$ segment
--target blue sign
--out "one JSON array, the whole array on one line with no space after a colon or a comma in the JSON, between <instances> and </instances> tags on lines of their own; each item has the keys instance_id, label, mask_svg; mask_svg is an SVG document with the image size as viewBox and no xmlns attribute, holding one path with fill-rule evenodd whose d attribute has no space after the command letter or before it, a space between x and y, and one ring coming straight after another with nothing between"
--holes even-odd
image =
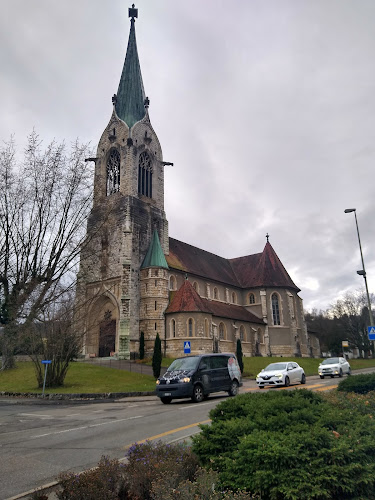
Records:
<instances>
[{"instance_id":1,"label":"blue sign","mask_svg":"<svg viewBox=\"0 0 375 500\"><path fill-rule=\"evenodd\" d=\"M368 336L369 340L375 340L375 326L368 326Z\"/></svg>"},{"instance_id":2,"label":"blue sign","mask_svg":"<svg viewBox=\"0 0 375 500\"><path fill-rule=\"evenodd\" d=\"M50 364L53 362L50 360L42 360L41 363L44 364Z\"/></svg>"},{"instance_id":3,"label":"blue sign","mask_svg":"<svg viewBox=\"0 0 375 500\"><path fill-rule=\"evenodd\" d=\"M190 341L185 341L184 344L184 354L190 354L191 352L191 346Z\"/></svg>"}]
</instances>

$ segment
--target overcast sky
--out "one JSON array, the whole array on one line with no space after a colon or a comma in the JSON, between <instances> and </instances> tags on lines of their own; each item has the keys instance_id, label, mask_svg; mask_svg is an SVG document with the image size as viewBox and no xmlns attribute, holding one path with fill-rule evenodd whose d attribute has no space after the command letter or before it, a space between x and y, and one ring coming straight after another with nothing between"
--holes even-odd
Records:
<instances>
[{"instance_id":1,"label":"overcast sky","mask_svg":"<svg viewBox=\"0 0 375 500\"><path fill-rule=\"evenodd\" d=\"M364 279L356 274L361 264L354 214L344 214L344 208L356 207L370 292L375 292L375 185L374 181L375 147L375 0L139 0L136 34L145 90L150 99L150 117L163 149L164 160L175 164L165 169L165 208L171 236L227 258L262 252L268 231L273 247L301 292L305 308L326 309L345 292L364 288ZM91 141L94 148L112 113L111 96L117 92L129 35L128 4L122 0L2 0L0 24L0 140L7 140L12 133L20 146L34 127L47 143L50 139Z\"/></svg>"}]
</instances>

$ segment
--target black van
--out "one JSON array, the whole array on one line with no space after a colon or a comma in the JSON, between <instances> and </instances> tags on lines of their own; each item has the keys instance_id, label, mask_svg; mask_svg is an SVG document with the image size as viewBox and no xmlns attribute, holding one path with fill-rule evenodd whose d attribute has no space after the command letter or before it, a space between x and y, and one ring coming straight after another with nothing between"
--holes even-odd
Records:
<instances>
[{"instance_id":1,"label":"black van","mask_svg":"<svg viewBox=\"0 0 375 500\"><path fill-rule=\"evenodd\" d=\"M156 394L164 404L168 404L174 399L190 398L195 402L200 402L208 397L209 393L224 391L228 392L230 396L234 396L238 393L238 389L242 384L240 369L236 358L234 354L206 354L202 355L196 355L178 358L174 360L162 377L159 377L156 383Z\"/></svg>"}]
</instances>

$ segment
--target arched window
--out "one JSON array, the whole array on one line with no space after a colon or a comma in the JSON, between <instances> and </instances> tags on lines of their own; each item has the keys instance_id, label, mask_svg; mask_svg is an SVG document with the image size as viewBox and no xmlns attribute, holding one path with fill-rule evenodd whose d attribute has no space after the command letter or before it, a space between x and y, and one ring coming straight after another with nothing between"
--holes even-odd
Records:
<instances>
[{"instance_id":1,"label":"arched window","mask_svg":"<svg viewBox=\"0 0 375 500\"><path fill-rule=\"evenodd\" d=\"M196 292L199 293L199 286L197 282L195 280L193 283L193 287Z\"/></svg>"},{"instance_id":2,"label":"arched window","mask_svg":"<svg viewBox=\"0 0 375 500\"><path fill-rule=\"evenodd\" d=\"M220 340L224 340L225 338L225 325L221 322L219 325L219 336Z\"/></svg>"},{"instance_id":3,"label":"arched window","mask_svg":"<svg viewBox=\"0 0 375 500\"><path fill-rule=\"evenodd\" d=\"M152 198L152 170L151 161L149 156L146 152L142 152L139 157L138 174L138 193L146 196Z\"/></svg>"},{"instance_id":4,"label":"arched window","mask_svg":"<svg viewBox=\"0 0 375 500\"><path fill-rule=\"evenodd\" d=\"M240 328L240 338L241 342L246 340L245 337L245 329L243 325L241 325Z\"/></svg>"},{"instance_id":5,"label":"arched window","mask_svg":"<svg viewBox=\"0 0 375 500\"><path fill-rule=\"evenodd\" d=\"M189 337L193 337L193 319L191 318L189 318L188 323L188 335Z\"/></svg>"},{"instance_id":6,"label":"arched window","mask_svg":"<svg viewBox=\"0 0 375 500\"><path fill-rule=\"evenodd\" d=\"M273 324L276 325L280 325L280 315L279 302L279 298L277 294L275 293L273 293L271 298L272 308L272 312Z\"/></svg>"},{"instance_id":7,"label":"arched window","mask_svg":"<svg viewBox=\"0 0 375 500\"><path fill-rule=\"evenodd\" d=\"M176 323L174 319L172 319L171 322L171 329L170 333L171 337L175 338L176 336Z\"/></svg>"},{"instance_id":8,"label":"arched window","mask_svg":"<svg viewBox=\"0 0 375 500\"><path fill-rule=\"evenodd\" d=\"M120 187L120 152L116 149L112 148L109 152L107 163L106 192L107 196L119 191Z\"/></svg>"},{"instance_id":9,"label":"arched window","mask_svg":"<svg viewBox=\"0 0 375 500\"><path fill-rule=\"evenodd\" d=\"M213 294L213 298L216 300L218 300L219 296L217 287L214 287Z\"/></svg>"},{"instance_id":10,"label":"arched window","mask_svg":"<svg viewBox=\"0 0 375 500\"><path fill-rule=\"evenodd\" d=\"M235 304L237 303L237 297L235 292L232 292L232 303Z\"/></svg>"},{"instance_id":11,"label":"arched window","mask_svg":"<svg viewBox=\"0 0 375 500\"><path fill-rule=\"evenodd\" d=\"M255 295L252 293L250 293L248 297L249 299L249 304L254 304L255 302Z\"/></svg>"},{"instance_id":12,"label":"arched window","mask_svg":"<svg viewBox=\"0 0 375 500\"><path fill-rule=\"evenodd\" d=\"M173 276L170 276L169 283L169 288L171 291L176 290L176 280L175 276L171 275Z\"/></svg>"}]
</instances>

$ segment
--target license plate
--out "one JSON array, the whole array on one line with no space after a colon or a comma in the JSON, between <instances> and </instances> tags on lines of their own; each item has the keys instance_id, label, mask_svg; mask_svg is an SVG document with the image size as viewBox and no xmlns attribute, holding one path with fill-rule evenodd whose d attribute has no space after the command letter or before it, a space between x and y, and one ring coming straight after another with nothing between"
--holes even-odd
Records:
<instances>
[{"instance_id":1,"label":"license plate","mask_svg":"<svg viewBox=\"0 0 375 500\"><path fill-rule=\"evenodd\" d=\"M171 393L163 393L163 396L171 396Z\"/></svg>"}]
</instances>

